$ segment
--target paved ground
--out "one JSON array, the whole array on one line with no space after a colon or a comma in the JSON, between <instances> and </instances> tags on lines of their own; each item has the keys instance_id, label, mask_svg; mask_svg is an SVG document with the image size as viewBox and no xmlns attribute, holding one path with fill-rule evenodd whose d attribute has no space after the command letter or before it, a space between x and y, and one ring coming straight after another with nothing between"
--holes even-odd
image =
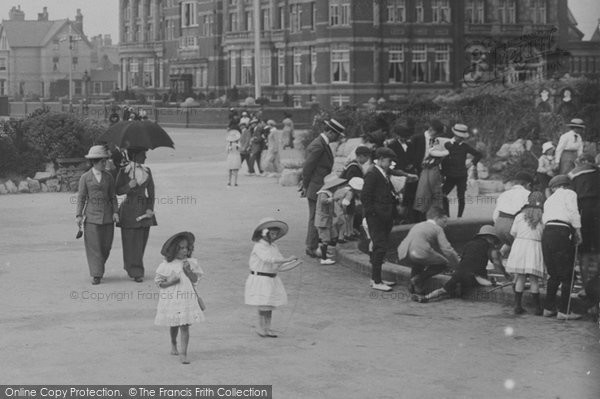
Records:
<instances>
[{"instance_id":1,"label":"paved ground","mask_svg":"<svg viewBox=\"0 0 600 399\"><path fill-rule=\"evenodd\" d=\"M275 398L508 398L593 398L600 392L600 333L591 322L559 322L532 316L514 317L510 308L494 304L452 301L423 305L407 301L403 287L388 294L369 290L366 277L339 266L321 267L311 260L282 277L289 295L289 305L274 312L273 327L280 332L280 338L265 340L254 334L255 310L243 304L243 288L247 273L251 231L260 218L271 215L289 222L291 231L280 243L283 254L303 255L306 205L293 187L282 188L271 178L240 176L240 187L226 188L223 132L170 129L178 150L157 149L147 157L155 177L159 202L156 209L159 226L152 229L146 254L147 280L139 285L127 279L121 265L120 231L116 236L103 285L90 285L82 240L75 240L74 195L62 193L0 196L0 320L2 328L0 336L0 373L3 383L188 384L272 384ZM200 286L207 305L207 323L191 326L190 354L192 365L181 365L169 352L168 330L153 325L156 289L151 278L161 259L158 251L166 238L180 229L193 231L197 237L196 254L207 274ZM487 213L490 207L478 206L474 213Z\"/></svg>"}]
</instances>

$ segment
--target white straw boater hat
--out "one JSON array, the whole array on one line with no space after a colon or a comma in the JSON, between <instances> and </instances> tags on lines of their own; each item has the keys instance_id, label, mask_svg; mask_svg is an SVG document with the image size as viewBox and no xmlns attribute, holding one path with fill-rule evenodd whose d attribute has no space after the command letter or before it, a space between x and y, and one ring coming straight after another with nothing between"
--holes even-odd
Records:
<instances>
[{"instance_id":1,"label":"white straw boater hat","mask_svg":"<svg viewBox=\"0 0 600 399\"><path fill-rule=\"evenodd\" d=\"M542 153L545 154L548 150L552 149L556 148L555 147L552 142L548 141L549 142L545 142L542 146Z\"/></svg>"},{"instance_id":2,"label":"white straw boater hat","mask_svg":"<svg viewBox=\"0 0 600 399\"><path fill-rule=\"evenodd\" d=\"M329 119L331 120L325 120L324 123L329 129L341 135L344 135L345 129L345 127L340 123L334 119Z\"/></svg>"},{"instance_id":3,"label":"white straw boater hat","mask_svg":"<svg viewBox=\"0 0 600 399\"><path fill-rule=\"evenodd\" d=\"M187 242L189 246L193 246L194 242L195 242L195 238L194 234L190 232L184 231L185 232L180 232L172 236L167 240L165 242L162 247L161 252L162 256L167 256L167 253L170 247L174 241L180 238L184 238Z\"/></svg>"},{"instance_id":4,"label":"white straw boater hat","mask_svg":"<svg viewBox=\"0 0 600 399\"><path fill-rule=\"evenodd\" d=\"M348 183L351 188L358 191L362 191L364 184L364 179L359 177L352 177Z\"/></svg>"},{"instance_id":5,"label":"white straw boater hat","mask_svg":"<svg viewBox=\"0 0 600 399\"><path fill-rule=\"evenodd\" d=\"M575 127L584 128L586 127L583 120L579 118L574 118L566 125L569 127Z\"/></svg>"},{"instance_id":6,"label":"white straw boater hat","mask_svg":"<svg viewBox=\"0 0 600 399\"><path fill-rule=\"evenodd\" d=\"M87 159L95 159L110 158L110 154L106 146L104 145L94 145L89 149L88 154L84 156Z\"/></svg>"},{"instance_id":7,"label":"white straw boater hat","mask_svg":"<svg viewBox=\"0 0 600 399\"><path fill-rule=\"evenodd\" d=\"M227 134L226 139L229 142L234 142L240 140L241 136L240 132L239 131L234 129L230 129Z\"/></svg>"},{"instance_id":8,"label":"white straw boater hat","mask_svg":"<svg viewBox=\"0 0 600 399\"><path fill-rule=\"evenodd\" d=\"M327 176L326 176L324 180L324 184L321 188L320 190L327 190L334 187L344 183L348 180L346 179L341 178L335 174L331 174Z\"/></svg>"},{"instance_id":9,"label":"white straw boater hat","mask_svg":"<svg viewBox=\"0 0 600 399\"><path fill-rule=\"evenodd\" d=\"M459 136L457 137L467 138L469 137L468 128L466 125L457 123L451 129L454 135Z\"/></svg>"},{"instance_id":10,"label":"white straw boater hat","mask_svg":"<svg viewBox=\"0 0 600 399\"><path fill-rule=\"evenodd\" d=\"M262 236L262 231L265 229L278 229L278 233L275 239L276 240L282 237L287 234L288 230L288 226L285 222L277 220L271 217L267 217L260 220L258 224L254 230L252 236L252 241L258 241Z\"/></svg>"}]
</instances>

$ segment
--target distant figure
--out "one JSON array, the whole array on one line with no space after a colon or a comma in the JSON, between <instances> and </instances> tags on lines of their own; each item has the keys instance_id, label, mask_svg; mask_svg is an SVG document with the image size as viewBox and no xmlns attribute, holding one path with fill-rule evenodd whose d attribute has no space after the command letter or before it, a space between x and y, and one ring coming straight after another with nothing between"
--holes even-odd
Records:
<instances>
[{"instance_id":1,"label":"distant figure","mask_svg":"<svg viewBox=\"0 0 600 399\"><path fill-rule=\"evenodd\" d=\"M573 92L571 88L565 88L562 92L562 97L561 101L558 106L557 110L557 114L561 115L564 120L570 120L575 117L577 112L577 108L573 101L572 96Z\"/></svg>"},{"instance_id":2,"label":"distant figure","mask_svg":"<svg viewBox=\"0 0 600 399\"><path fill-rule=\"evenodd\" d=\"M240 142L241 134L236 130L229 130L228 134L226 138L227 144L227 158L228 180L227 186L231 186L233 176L234 180L234 186L238 186L237 179L238 181L238 172L241 166L242 159L240 153Z\"/></svg>"},{"instance_id":3,"label":"distant figure","mask_svg":"<svg viewBox=\"0 0 600 399\"><path fill-rule=\"evenodd\" d=\"M555 157L559 165L559 174L568 174L575 166L575 161L583 152L583 141L582 134L585 127L583 120L576 118L569 121L571 122L566 125L572 129L561 135L558 144L556 148Z\"/></svg>"},{"instance_id":4,"label":"distant figure","mask_svg":"<svg viewBox=\"0 0 600 399\"><path fill-rule=\"evenodd\" d=\"M284 112L284 119L282 120L283 126L282 136L283 150L287 147L294 149L294 124L291 118L291 114L287 112Z\"/></svg>"},{"instance_id":5,"label":"distant figure","mask_svg":"<svg viewBox=\"0 0 600 399\"><path fill-rule=\"evenodd\" d=\"M551 113L553 109L551 103L549 99L549 95L550 93L548 89L544 88L540 90L540 101L536 107L536 109L538 113Z\"/></svg>"}]
</instances>

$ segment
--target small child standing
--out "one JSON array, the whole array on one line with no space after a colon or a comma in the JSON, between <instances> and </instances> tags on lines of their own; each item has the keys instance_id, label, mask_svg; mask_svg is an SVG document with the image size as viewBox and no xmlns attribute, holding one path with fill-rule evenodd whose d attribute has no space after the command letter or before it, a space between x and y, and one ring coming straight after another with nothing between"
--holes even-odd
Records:
<instances>
[{"instance_id":1,"label":"small child standing","mask_svg":"<svg viewBox=\"0 0 600 399\"><path fill-rule=\"evenodd\" d=\"M334 193L337 188L348 180L337 177L333 177L332 179L325 183L317 193L317 200L315 216L315 227L317 228L320 242L320 254L321 258L320 265L330 265L335 263L335 260L327 257L327 251L329 246L335 248L337 242L338 232L338 226L334 223L334 219L336 219Z\"/></svg>"},{"instance_id":2,"label":"small child standing","mask_svg":"<svg viewBox=\"0 0 600 399\"><path fill-rule=\"evenodd\" d=\"M544 225L542 221L544 194L536 191L531 193L528 198L528 202L516 217L509 233L515 238L507 262L506 270L510 273L515 274L515 304L514 313L518 315L525 313L521 303L526 279L529 275L535 307L535 315L542 315L543 311L540 300L538 279L544 278L544 262L541 241Z\"/></svg>"},{"instance_id":3,"label":"small child standing","mask_svg":"<svg viewBox=\"0 0 600 399\"><path fill-rule=\"evenodd\" d=\"M238 186L237 182L238 172L241 166L240 141L241 135L239 131L235 130L229 130L228 134L226 139L228 143L227 148L227 162L229 173L227 186L231 186L232 177L234 177L234 185Z\"/></svg>"},{"instance_id":4,"label":"small child standing","mask_svg":"<svg viewBox=\"0 0 600 399\"><path fill-rule=\"evenodd\" d=\"M249 262L250 272L245 284L245 304L258 306L259 325L258 336L274 338L278 336L271 329L272 310L276 307L287 304L287 295L281 279L277 276L278 272L291 270L300 264L296 257L284 258L274 242L288 233L288 225L281 221L270 218L265 218L259 222L252 235L252 239L255 243L251 253Z\"/></svg>"},{"instance_id":5,"label":"small child standing","mask_svg":"<svg viewBox=\"0 0 600 399\"><path fill-rule=\"evenodd\" d=\"M538 167L536 173L537 187L538 191L544 192L546 199L550 194L548 188L548 184L551 178L555 176L558 166L554 158L555 148L551 141L543 143L542 148L542 154L538 160Z\"/></svg>"},{"instance_id":6,"label":"small child standing","mask_svg":"<svg viewBox=\"0 0 600 399\"><path fill-rule=\"evenodd\" d=\"M334 210L335 214L334 225L338 226L338 243L343 243L349 240L355 240L354 229L354 220L356 208L356 204L364 183L363 179L359 177L354 177L346 184L334 192Z\"/></svg>"},{"instance_id":7,"label":"small child standing","mask_svg":"<svg viewBox=\"0 0 600 399\"><path fill-rule=\"evenodd\" d=\"M171 348L171 355L180 355L180 359L183 364L189 364L187 357L187 352L189 341L189 328L190 324L199 322L204 320L204 316L200 306L195 287L203 273L196 259L188 257L193 253L195 237L191 232L181 232L168 239L163 245L161 253L165 258L164 262L160 264L156 271L155 282L160 289L160 293L155 320L155 325L170 326ZM179 351L177 347L177 336L181 329L181 346Z\"/></svg>"}]
</instances>

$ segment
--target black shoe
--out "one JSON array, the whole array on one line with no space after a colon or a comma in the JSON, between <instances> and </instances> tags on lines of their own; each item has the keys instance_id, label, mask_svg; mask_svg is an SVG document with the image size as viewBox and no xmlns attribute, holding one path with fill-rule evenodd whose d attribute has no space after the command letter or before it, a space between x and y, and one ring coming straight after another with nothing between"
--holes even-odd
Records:
<instances>
[{"instance_id":1,"label":"black shoe","mask_svg":"<svg viewBox=\"0 0 600 399\"><path fill-rule=\"evenodd\" d=\"M313 258L317 258L318 256L315 251L307 248L305 252L306 254L307 255Z\"/></svg>"},{"instance_id":2,"label":"black shoe","mask_svg":"<svg viewBox=\"0 0 600 399\"><path fill-rule=\"evenodd\" d=\"M101 277L93 277L92 284L92 285L96 285L100 284L101 280Z\"/></svg>"},{"instance_id":3,"label":"black shoe","mask_svg":"<svg viewBox=\"0 0 600 399\"><path fill-rule=\"evenodd\" d=\"M134 280L135 282L139 283L143 282L143 277L135 277Z\"/></svg>"},{"instance_id":4,"label":"black shoe","mask_svg":"<svg viewBox=\"0 0 600 399\"><path fill-rule=\"evenodd\" d=\"M428 301L427 297L422 295L413 294L412 296L411 294L411 300L420 303L427 303Z\"/></svg>"}]
</instances>

